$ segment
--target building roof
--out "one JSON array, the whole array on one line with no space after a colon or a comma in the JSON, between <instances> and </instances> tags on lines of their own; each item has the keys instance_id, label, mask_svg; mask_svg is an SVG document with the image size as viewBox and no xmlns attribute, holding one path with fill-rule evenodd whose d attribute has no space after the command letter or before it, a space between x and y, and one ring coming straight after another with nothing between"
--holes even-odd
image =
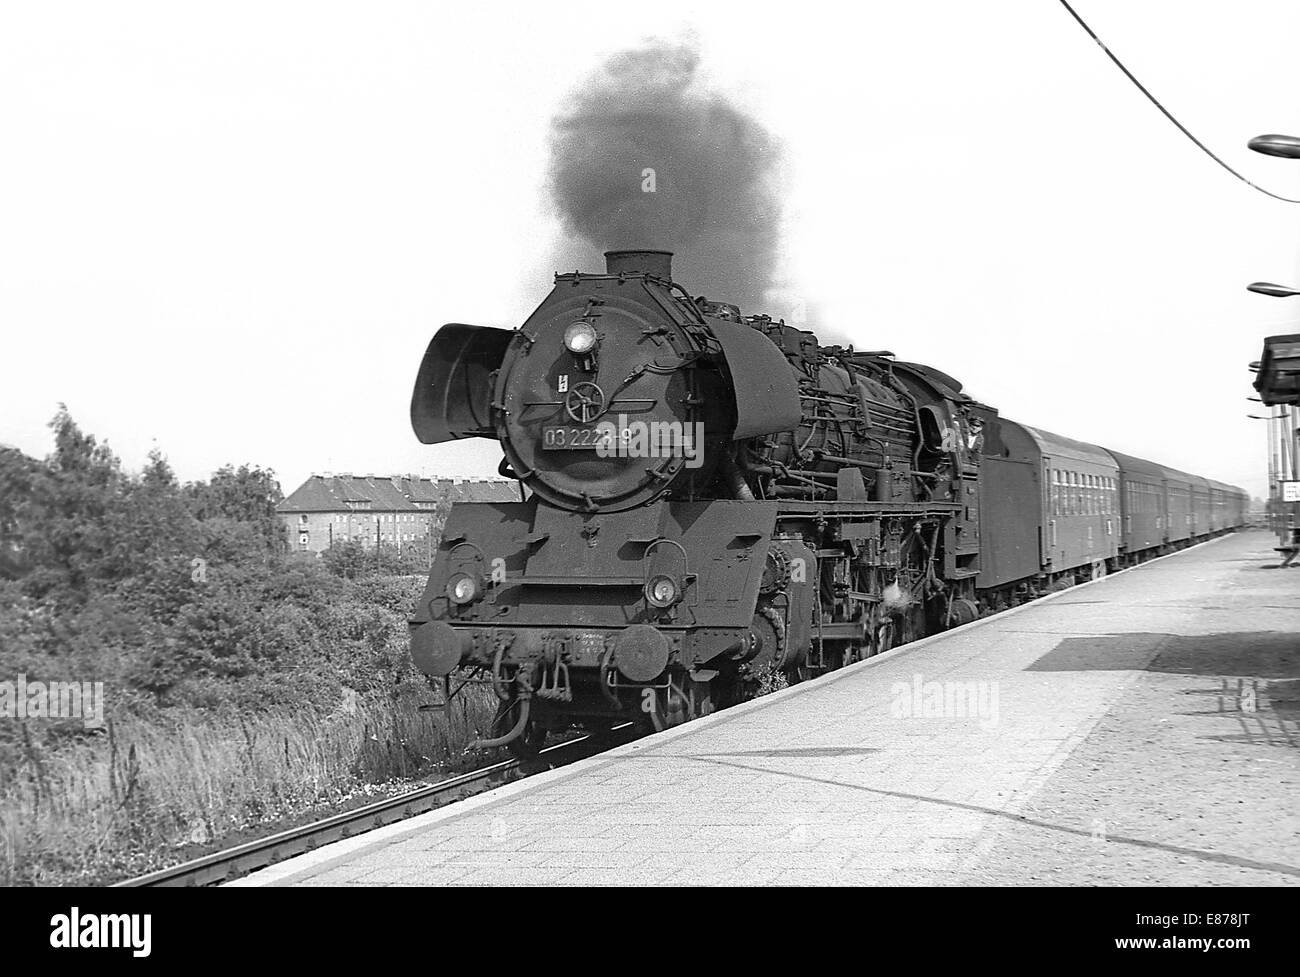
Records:
<instances>
[{"instance_id":1,"label":"building roof","mask_svg":"<svg viewBox=\"0 0 1300 977\"><path fill-rule=\"evenodd\" d=\"M277 511L282 513L364 511L408 511L426 509L439 502L494 502L521 501L516 482L500 479L430 479L407 475L379 476L371 474L360 476L350 474L334 475L314 474L277 506Z\"/></svg>"}]
</instances>

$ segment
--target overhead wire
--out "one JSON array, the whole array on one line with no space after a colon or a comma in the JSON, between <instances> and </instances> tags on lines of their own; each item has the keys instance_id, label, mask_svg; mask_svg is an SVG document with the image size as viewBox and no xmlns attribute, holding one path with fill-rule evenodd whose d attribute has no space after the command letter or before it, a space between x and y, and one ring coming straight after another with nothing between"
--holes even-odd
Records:
<instances>
[{"instance_id":1,"label":"overhead wire","mask_svg":"<svg viewBox=\"0 0 1300 977\"><path fill-rule=\"evenodd\" d=\"M1062 5L1105 54L1160 112L1191 141L1220 166L1245 184L1270 197L1286 203L1300 204L1300 199L1289 198L1273 192L1256 184L1226 162L1199 139L1170 112L1136 77L1101 40L1093 30L1074 9L1067 0L1058 0Z\"/></svg>"}]
</instances>

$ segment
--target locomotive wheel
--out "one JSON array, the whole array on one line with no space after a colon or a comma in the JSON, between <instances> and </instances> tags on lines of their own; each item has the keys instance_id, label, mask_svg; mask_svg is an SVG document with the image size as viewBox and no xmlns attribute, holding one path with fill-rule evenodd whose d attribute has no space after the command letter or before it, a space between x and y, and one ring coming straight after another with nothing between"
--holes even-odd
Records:
<instances>
[{"instance_id":1,"label":"locomotive wheel","mask_svg":"<svg viewBox=\"0 0 1300 977\"><path fill-rule=\"evenodd\" d=\"M742 668L748 677L758 676L764 669L772 667L784 654L784 643L780 618L770 611L760 611L754 618L750 626L750 631L754 639L754 656Z\"/></svg>"}]
</instances>

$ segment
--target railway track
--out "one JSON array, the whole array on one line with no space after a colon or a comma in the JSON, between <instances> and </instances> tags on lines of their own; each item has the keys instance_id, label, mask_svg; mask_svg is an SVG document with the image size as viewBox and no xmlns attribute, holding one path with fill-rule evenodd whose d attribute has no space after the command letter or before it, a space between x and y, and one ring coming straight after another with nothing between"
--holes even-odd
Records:
<instances>
[{"instance_id":1,"label":"railway track","mask_svg":"<svg viewBox=\"0 0 1300 977\"><path fill-rule=\"evenodd\" d=\"M452 795L486 785L493 779L524 766L524 760L510 759L313 822L167 868L116 883L113 887L176 887L217 885L324 845L368 832L444 805ZM545 759L551 769L594 755L628 740L631 723L612 730L625 735L610 741L598 741L589 736L582 736L542 749L537 756Z\"/></svg>"}]
</instances>

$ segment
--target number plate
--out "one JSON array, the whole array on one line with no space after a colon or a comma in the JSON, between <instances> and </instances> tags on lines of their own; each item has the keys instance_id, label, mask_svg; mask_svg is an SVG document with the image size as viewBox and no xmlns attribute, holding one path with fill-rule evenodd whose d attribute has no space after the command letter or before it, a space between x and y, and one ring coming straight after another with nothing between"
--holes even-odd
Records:
<instances>
[{"instance_id":1,"label":"number plate","mask_svg":"<svg viewBox=\"0 0 1300 977\"><path fill-rule=\"evenodd\" d=\"M605 638L603 634L595 632L583 632L578 635L578 657L585 662L597 662L605 649Z\"/></svg>"},{"instance_id":2,"label":"number plate","mask_svg":"<svg viewBox=\"0 0 1300 977\"><path fill-rule=\"evenodd\" d=\"M595 450L599 445L611 443L611 432L607 429L590 428L571 426L547 426L542 427L542 448L549 450Z\"/></svg>"}]
</instances>

